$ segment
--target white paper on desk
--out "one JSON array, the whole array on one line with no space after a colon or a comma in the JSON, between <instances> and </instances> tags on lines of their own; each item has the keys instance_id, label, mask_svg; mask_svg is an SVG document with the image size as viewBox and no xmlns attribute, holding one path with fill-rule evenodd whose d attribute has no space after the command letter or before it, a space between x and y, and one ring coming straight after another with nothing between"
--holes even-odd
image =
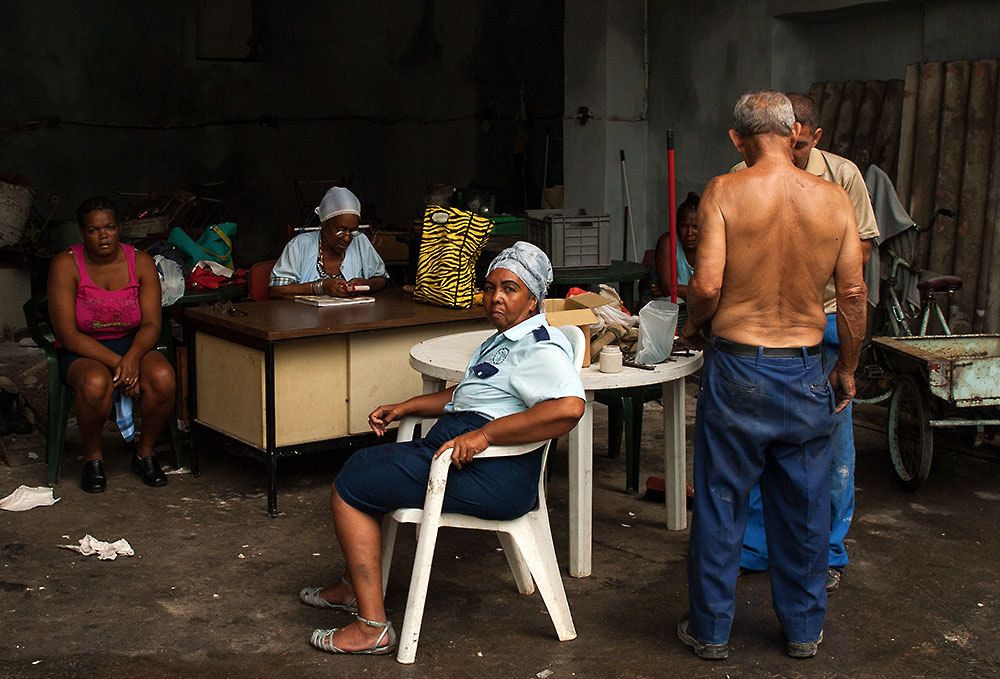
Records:
<instances>
[{"instance_id":1,"label":"white paper on desk","mask_svg":"<svg viewBox=\"0 0 1000 679\"><path fill-rule=\"evenodd\" d=\"M0 500L0 509L11 511L25 511L40 506L50 506L59 500L53 497L52 488L46 487L30 487L22 485L12 493Z\"/></svg>"},{"instance_id":2,"label":"white paper on desk","mask_svg":"<svg viewBox=\"0 0 1000 679\"><path fill-rule=\"evenodd\" d=\"M208 268L212 273L227 278L231 278L235 271L217 262L206 260L201 260L195 264L194 268Z\"/></svg>"},{"instance_id":3,"label":"white paper on desk","mask_svg":"<svg viewBox=\"0 0 1000 679\"><path fill-rule=\"evenodd\" d=\"M113 560L120 556L134 556L134 551L130 544L123 538L111 543L101 541L88 534L79 541L79 545L58 545L58 547L76 551L84 556L88 556L97 553L99 560Z\"/></svg>"}]
</instances>

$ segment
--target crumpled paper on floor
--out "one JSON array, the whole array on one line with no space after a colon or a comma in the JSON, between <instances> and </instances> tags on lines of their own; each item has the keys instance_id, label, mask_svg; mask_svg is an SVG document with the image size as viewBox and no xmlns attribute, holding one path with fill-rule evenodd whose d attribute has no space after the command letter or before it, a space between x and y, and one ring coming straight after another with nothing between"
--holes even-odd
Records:
<instances>
[{"instance_id":1,"label":"crumpled paper on floor","mask_svg":"<svg viewBox=\"0 0 1000 679\"><path fill-rule=\"evenodd\" d=\"M120 556L134 556L134 551L130 544L123 538L111 543L101 541L88 534L79 541L79 545L58 545L58 547L76 551L85 556L97 553L99 560L113 560Z\"/></svg>"},{"instance_id":2,"label":"crumpled paper on floor","mask_svg":"<svg viewBox=\"0 0 1000 679\"><path fill-rule=\"evenodd\" d=\"M51 506L59 499L53 497L52 488L46 487L29 487L22 484L17 490L0 500L0 509L11 511L25 511L40 506Z\"/></svg>"}]
</instances>

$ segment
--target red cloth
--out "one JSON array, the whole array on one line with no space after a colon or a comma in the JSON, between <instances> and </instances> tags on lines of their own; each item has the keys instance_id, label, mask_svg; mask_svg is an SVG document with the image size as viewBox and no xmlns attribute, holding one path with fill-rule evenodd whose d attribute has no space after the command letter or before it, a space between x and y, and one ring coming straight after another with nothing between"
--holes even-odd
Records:
<instances>
[{"instance_id":1,"label":"red cloth","mask_svg":"<svg viewBox=\"0 0 1000 679\"><path fill-rule=\"evenodd\" d=\"M215 274L206 268L195 267L192 271L187 280L186 287L191 290L216 289L229 285L236 285L245 283L246 279L246 269L239 269L234 272L233 276L229 278Z\"/></svg>"}]
</instances>

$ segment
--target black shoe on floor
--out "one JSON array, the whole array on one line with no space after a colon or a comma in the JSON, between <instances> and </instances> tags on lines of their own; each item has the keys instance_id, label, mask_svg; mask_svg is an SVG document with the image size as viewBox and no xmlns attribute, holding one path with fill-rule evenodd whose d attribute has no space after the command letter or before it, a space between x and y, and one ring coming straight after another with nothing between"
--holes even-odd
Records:
<instances>
[{"instance_id":1,"label":"black shoe on floor","mask_svg":"<svg viewBox=\"0 0 1000 679\"><path fill-rule=\"evenodd\" d=\"M699 640L692 635L689 630L689 622L687 614L678 621L677 630L677 636L685 645L691 648L698 657L708 660L722 660L728 658L728 643L706 643Z\"/></svg>"},{"instance_id":2,"label":"black shoe on floor","mask_svg":"<svg viewBox=\"0 0 1000 679\"><path fill-rule=\"evenodd\" d=\"M843 574L843 569L829 566L825 587L827 594L834 592L839 587Z\"/></svg>"},{"instance_id":3,"label":"black shoe on floor","mask_svg":"<svg viewBox=\"0 0 1000 679\"><path fill-rule=\"evenodd\" d=\"M141 458L133 456L131 465L134 472L139 475L144 484L153 487L159 487L167 485L168 480L164 474L155 455L151 455Z\"/></svg>"},{"instance_id":4,"label":"black shoe on floor","mask_svg":"<svg viewBox=\"0 0 1000 679\"><path fill-rule=\"evenodd\" d=\"M812 658L817 654L818 646L823 640L823 631L821 630L819 636L814 642L802 643L786 641L786 654L790 657L800 659Z\"/></svg>"},{"instance_id":5,"label":"black shoe on floor","mask_svg":"<svg viewBox=\"0 0 1000 679\"><path fill-rule=\"evenodd\" d=\"M83 466L81 487L85 492L92 493L101 493L106 490L107 482L102 459L96 459L84 462Z\"/></svg>"}]
</instances>

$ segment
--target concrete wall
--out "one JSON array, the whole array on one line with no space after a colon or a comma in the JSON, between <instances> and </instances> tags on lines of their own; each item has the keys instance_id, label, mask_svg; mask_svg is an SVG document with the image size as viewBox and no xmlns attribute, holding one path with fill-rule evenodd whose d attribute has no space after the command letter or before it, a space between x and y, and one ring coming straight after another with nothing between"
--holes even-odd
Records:
<instances>
[{"instance_id":1,"label":"concrete wall","mask_svg":"<svg viewBox=\"0 0 1000 679\"><path fill-rule=\"evenodd\" d=\"M566 191L563 204L568 208L582 208L593 214L609 214L612 220L612 259L623 259L625 190L619 152L625 150L631 201L628 259L641 258L643 245L651 228L645 198L647 184L647 125L644 3L633 0L581 0L566 3L565 46L565 89L564 154ZM586 106L594 118L582 126L575 118L578 108Z\"/></svg>"},{"instance_id":2,"label":"concrete wall","mask_svg":"<svg viewBox=\"0 0 1000 679\"><path fill-rule=\"evenodd\" d=\"M69 217L84 197L116 190L166 192L198 182L224 180L241 228L236 250L248 261L276 254L283 243L285 223L298 223L292 180L352 177L357 195L390 222L405 223L420 212L423 187L434 180L462 185L476 180L517 198L522 192L514 157L521 101L533 122L521 144L528 152L528 187L535 195L540 190L545 132L558 134L562 108L562 3L557 0L506 2L446 0L435 3L431 36L419 33L424 3L402 0L330 2L256 2L261 57L255 62L208 62L195 59L197 0L163 3L0 0L0 79L4 90L0 109L0 168L27 176L39 193L57 193L62 199L56 219ZM42 117L62 119L57 127L11 133L8 129ZM259 123L263 115L278 119L274 126Z\"/></svg>"},{"instance_id":3,"label":"concrete wall","mask_svg":"<svg viewBox=\"0 0 1000 679\"><path fill-rule=\"evenodd\" d=\"M650 0L649 33L651 40L651 83L648 131L648 183L644 188L647 210L656 226L648 235L647 248L666 223L666 130L676 130L678 202L690 190L700 191L711 177L725 171L739 159L726 136L732 108L741 92L767 87L806 91L814 80L903 78L907 63L931 60L1000 57L1000 3L992 0L929 0L925 2L890 0L863 2L856 0L824 0L814 3L780 0L720 0L692 3L681 0Z\"/></svg>"}]
</instances>

